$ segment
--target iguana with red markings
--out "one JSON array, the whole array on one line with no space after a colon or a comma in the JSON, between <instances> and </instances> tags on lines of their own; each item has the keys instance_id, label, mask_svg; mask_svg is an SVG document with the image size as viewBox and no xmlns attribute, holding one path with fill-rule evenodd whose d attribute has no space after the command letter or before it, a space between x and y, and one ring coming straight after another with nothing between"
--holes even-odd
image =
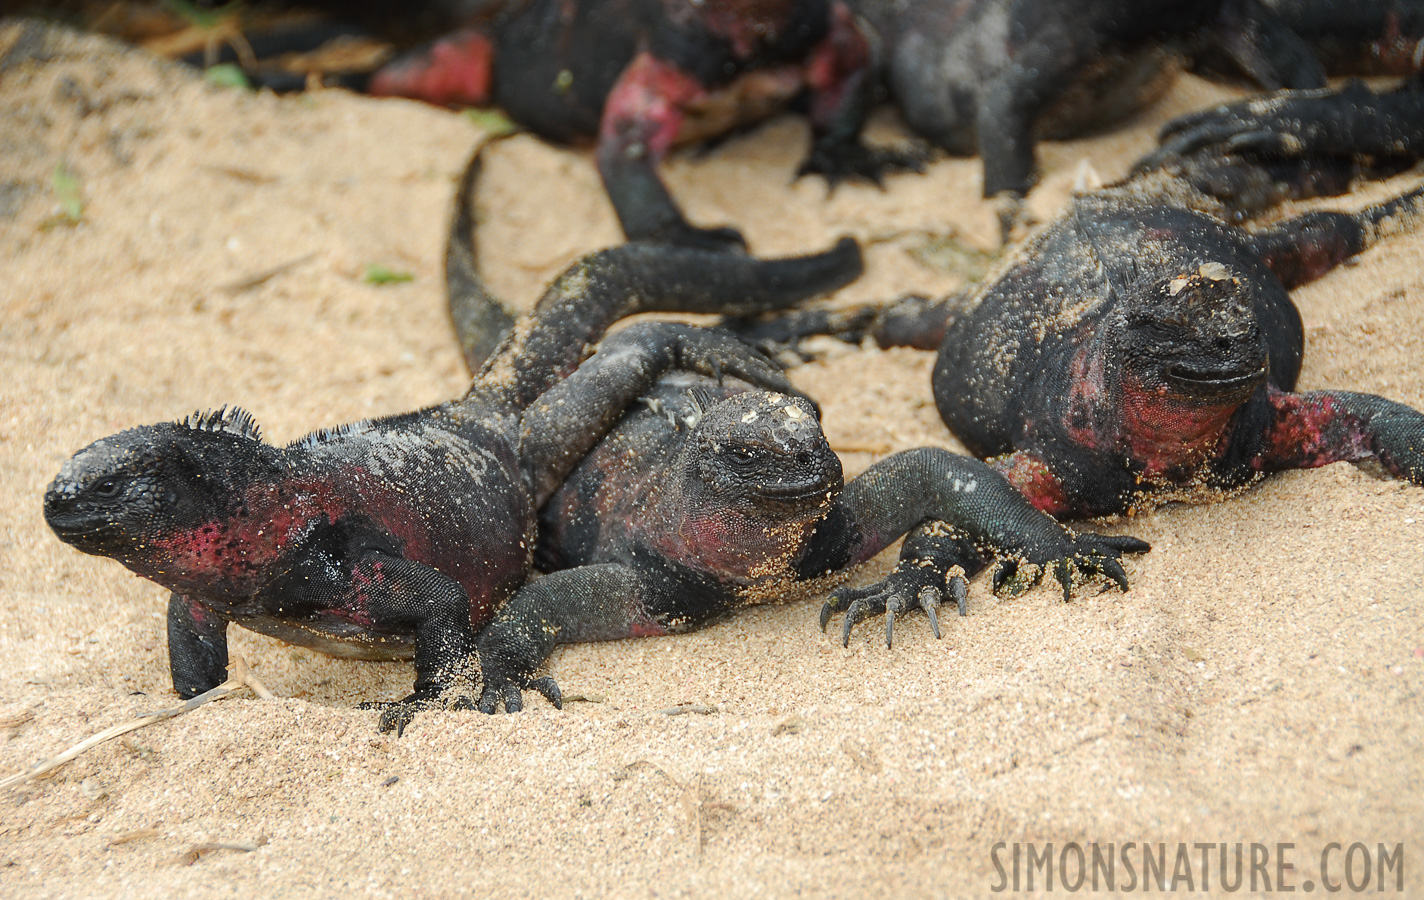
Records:
<instances>
[{"instance_id":1,"label":"iguana with red markings","mask_svg":"<svg viewBox=\"0 0 1424 900\"><path fill-rule=\"evenodd\" d=\"M266 444L248 414L230 410L126 430L84 447L64 465L43 498L46 521L60 539L87 553L105 556L172 590L167 619L173 686L185 699L215 686L225 678L229 622L335 655L381 659L415 657L414 692L382 713L381 728L398 730L453 685L474 646L474 635L529 575L537 509L581 457L666 370L684 368L784 384L779 370L747 354L727 335L656 323L630 327L603 342L598 353L583 361L613 320L639 310L716 310L726 305L777 306L844 283L861 271L858 249L845 240L827 254L776 261L659 245L628 245L590 255L566 271L489 357L464 398L416 411L323 430L281 447Z\"/></svg>"},{"instance_id":2,"label":"iguana with red markings","mask_svg":"<svg viewBox=\"0 0 1424 900\"><path fill-rule=\"evenodd\" d=\"M1388 237L1424 228L1424 187L1355 214L1315 211L1249 232L1230 224L1261 202L1341 188L1335 169L1389 149L1406 157L1424 152L1424 124L1412 82L1396 93L1375 94L1357 87L1328 92L1289 93L1208 111L1167 130L1168 141L1190 157L1168 153L1123 184L1072 199L1068 211L1009 259L994 278L961 296L935 301L913 296L883 309L815 314L779 326L791 334L827 331L873 335L882 344L938 349L931 387L941 416L968 448L1015 484L1040 509L1057 516L1097 516L1128 512L1168 500L1208 500L1236 493L1274 471L1374 459L1394 476L1424 485L1424 414L1374 395L1329 390L1295 392L1304 347L1302 321L1288 293ZM1243 192L1252 203L1248 209L1233 205Z\"/></svg>"},{"instance_id":3,"label":"iguana with red markings","mask_svg":"<svg viewBox=\"0 0 1424 900\"><path fill-rule=\"evenodd\" d=\"M812 147L800 171L824 174L832 183L844 178L880 179L886 170L922 168L922 153L868 148L859 138L875 85L875 45L861 23L841 0L519 0L502 5L484 27L455 33L379 71L371 82L372 93L414 97L449 105L498 105L516 122L544 138L570 144L596 140L599 171L627 237L708 248L742 247L742 235L730 228L699 228L687 222L658 175L658 165L675 143L720 133L739 121L761 117L806 93L812 128Z\"/></svg>"},{"instance_id":4,"label":"iguana with red markings","mask_svg":"<svg viewBox=\"0 0 1424 900\"><path fill-rule=\"evenodd\" d=\"M898 565L886 578L868 587L836 590L822 612L822 629L834 612L846 612L841 641L866 617L884 614L887 646L898 614L922 608L939 636L938 608L946 600L965 610L965 582L993 559L1004 560L996 588L1012 576L1017 589L1052 571L1067 597L1075 584L1104 579L1128 587L1118 555L1149 549L1133 537L1072 532L1031 507L1001 476L977 460L929 447L896 453L843 485L841 464L821 430L816 407L786 387L673 372L657 384L577 466L540 510L537 566L550 573L519 590L478 638L483 684L481 710L521 710L523 689L537 689L558 707L562 697L553 678L538 672L556 644L693 631L744 608L824 585L907 534Z\"/></svg>"}]
</instances>

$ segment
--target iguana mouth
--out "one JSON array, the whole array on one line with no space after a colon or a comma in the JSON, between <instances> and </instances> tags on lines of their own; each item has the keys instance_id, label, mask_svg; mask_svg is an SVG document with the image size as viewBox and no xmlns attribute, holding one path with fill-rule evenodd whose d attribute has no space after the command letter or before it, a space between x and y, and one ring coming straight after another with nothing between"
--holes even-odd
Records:
<instances>
[{"instance_id":1,"label":"iguana mouth","mask_svg":"<svg viewBox=\"0 0 1424 900\"><path fill-rule=\"evenodd\" d=\"M824 479L818 478L794 482L778 481L774 483L764 483L758 486L757 493L764 498L780 502L790 502L809 499L816 496L826 494L835 488Z\"/></svg>"},{"instance_id":2,"label":"iguana mouth","mask_svg":"<svg viewBox=\"0 0 1424 900\"><path fill-rule=\"evenodd\" d=\"M1265 365L1249 369L1222 370L1218 369L1197 369L1187 366L1178 365L1169 368L1167 374L1171 379L1187 386L1196 391L1214 393L1228 393L1251 386L1264 377L1267 371Z\"/></svg>"},{"instance_id":3,"label":"iguana mouth","mask_svg":"<svg viewBox=\"0 0 1424 900\"><path fill-rule=\"evenodd\" d=\"M117 534L121 529L103 517L76 511L73 506L60 500L53 496L47 496L44 503L44 517L51 530L65 543L72 544L87 539L100 538L108 534Z\"/></svg>"},{"instance_id":4,"label":"iguana mouth","mask_svg":"<svg viewBox=\"0 0 1424 900\"><path fill-rule=\"evenodd\" d=\"M73 518L66 521L46 515L47 523L61 542L88 552L87 548L107 546L124 536L124 529L112 523L96 521L91 518Z\"/></svg>"}]
</instances>

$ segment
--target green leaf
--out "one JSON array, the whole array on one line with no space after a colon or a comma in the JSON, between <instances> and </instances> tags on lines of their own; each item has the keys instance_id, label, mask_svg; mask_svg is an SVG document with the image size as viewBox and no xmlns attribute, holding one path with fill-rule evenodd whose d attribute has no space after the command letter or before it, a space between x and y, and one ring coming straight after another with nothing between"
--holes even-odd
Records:
<instances>
[{"instance_id":1,"label":"green leaf","mask_svg":"<svg viewBox=\"0 0 1424 900\"><path fill-rule=\"evenodd\" d=\"M369 264L364 273L362 279L365 283L376 285L386 285L414 281L414 275L408 272L395 270L381 264Z\"/></svg>"},{"instance_id":2,"label":"green leaf","mask_svg":"<svg viewBox=\"0 0 1424 900\"><path fill-rule=\"evenodd\" d=\"M247 76L238 64L230 63L221 63L208 68L204 74L205 81L216 86L226 88L234 88L250 90L252 86Z\"/></svg>"},{"instance_id":3,"label":"green leaf","mask_svg":"<svg viewBox=\"0 0 1424 900\"><path fill-rule=\"evenodd\" d=\"M51 186L59 204L61 212L52 222L58 224L73 225L78 223L83 219L84 206L79 178L68 169L64 162L56 164L51 177Z\"/></svg>"},{"instance_id":4,"label":"green leaf","mask_svg":"<svg viewBox=\"0 0 1424 900\"><path fill-rule=\"evenodd\" d=\"M463 115L491 136L496 137L512 133L518 129L517 125L499 110L471 108L465 110Z\"/></svg>"}]
</instances>

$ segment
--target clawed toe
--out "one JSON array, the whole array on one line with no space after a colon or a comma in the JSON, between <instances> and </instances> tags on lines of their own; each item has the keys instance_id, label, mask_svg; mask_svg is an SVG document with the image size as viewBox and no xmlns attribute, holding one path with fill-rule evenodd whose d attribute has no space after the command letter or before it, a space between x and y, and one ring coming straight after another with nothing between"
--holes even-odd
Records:
<instances>
[{"instance_id":1,"label":"clawed toe","mask_svg":"<svg viewBox=\"0 0 1424 900\"><path fill-rule=\"evenodd\" d=\"M939 592L932 587L924 587L919 592L917 596L920 607L924 610L928 619L933 633L936 639L941 639L941 633L938 620L938 609L941 604ZM964 608L961 600L961 615Z\"/></svg>"},{"instance_id":2,"label":"clawed toe","mask_svg":"<svg viewBox=\"0 0 1424 900\"><path fill-rule=\"evenodd\" d=\"M562 709L562 694L554 679L548 675L531 681L530 687L540 693L557 709Z\"/></svg>"},{"instance_id":3,"label":"clawed toe","mask_svg":"<svg viewBox=\"0 0 1424 900\"><path fill-rule=\"evenodd\" d=\"M877 615L884 615L886 647L893 647L895 619L915 607L924 610L929 620L932 631L937 639L941 637L938 613L943 598L940 590L932 585L922 585L917 589L914 581L897 580L893 574L887 581L856 589L841 588L834 592L821 609L821 627L824 632L832 615L843 611L845 615L841 631L842 646L848 647L850 634L858 624ZM963 577L953 577L946 584L962 616L965 612L967 591Z\"/></svg>"},{"instance_id":4,"label":"clawed toe","mask_svg":"<svg viewBox=\"0 0 1424 900\"><path fill-rule=\"evenodd\" d=\"M849 637L856 624L873 615L885 613L885 605L883 600L877 602L865 599L859 599L852 602L845 615L843 626L843 646L848 647Z\"/></svg>"},{"instance_id":5,"label":"clawed toe","mask_svg":"<svg viewBox=\"0 0 1424 900\"><path fill-rule=\"evenodd\" d=\"M1128 581L1126 573L1119 561L1114 558L1104 558L1099 564L1100 571L1117 585L1121 591L1126 592L1128 588Z\"/></svg>"},{"instance_id":6,"label":"clawed toe","mask_svg":"<svg viewBox=\"0 0 1424 900\"><path fill-rule=\"evenodd\" d=\"M835 590L829 599L824 603L820 613L819 623L821 632L825 632L832 616L846 611L851 601L848 590L843 588Z\"/></svg>"},{"instance_id":7,"label":"clawed toe","mask_svg":"<svg viewBox=\"0 0 1424 900\"><path fill-rule=\"evenodd\" d=\"M394 732L398 739L421 711L434 709L459 710L469 710L474 708L474 702L468 697L460 696L447 703L437 697L413 695L404 699L395 701L366 701L357 706L364 710L379 710L381 714L378 719L377 728L381 734Z\"/></svg>"},{"instance_id":8,"label":"clawed toe","mask_svg":"<svg viewBox=\"0 0 1424 900\"><path fill-rule=\"evenodd\" d=\"M481 712L487 714L496 714L502 705L506 713L516 713L522 711L524 707L522 695L524 689L534 690L541 694L557 709L563 709L561 692L555 680L549 675L528 680L522 687L511 680L487 678L478 706Z\"/></svg>"},{"instance_id":9,"label":"clawed toe","mask_svg":"<svg viewBox=\"0 0 1424 900\"><path fill-rule=\"evenodd\" d=\"M420 709L424 708L424 704L408 703L396 703L384 710L378 720L378 732L383 733L394 732L398 738L402 736L405 728L413 721L415 715Z\"/></svg>"}]
</instances>

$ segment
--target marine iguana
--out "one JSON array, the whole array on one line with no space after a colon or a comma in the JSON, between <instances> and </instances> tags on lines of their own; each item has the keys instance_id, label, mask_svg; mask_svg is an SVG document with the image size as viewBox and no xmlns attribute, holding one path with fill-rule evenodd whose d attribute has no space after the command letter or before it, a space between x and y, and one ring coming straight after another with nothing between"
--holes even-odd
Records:
<instances>
[{"instance_id":1,"label":"marine iguana","mask_svg":"<svg viewBox=\"0 0 1424 900\"><path fill-rule=\"evenodd\" d=\"M1226 204L1231 217L1242 220L1288 197L1295 198L1345 192L1357 177L1382 177L1403 171L1424 157L1424 72L1421 68L1389 90L1374 91L1356 80L1337 88L1308 91L1281 91L1203 110L1168 122L1160 134L1161 146L1134 166L1138 173L1164 168L1174 169L1195 186Z\"/></svg>"},{"instance_id":2,"label":"marine iguana","mask_svg":"<svg viewBox=\"0 0 1424 900\"><path fill-rule=\"evenodd\" d=\"M693 630L750 603L766 602L806 581L833 577L909 533L894 573L868 588L835 590L822 612L822 629L834 612L846 612L841 640L865 617L888 613L886 640L890 642L897 612L925 609L938 636L937 608L946 596L965 609L964 581L996 556L995 588L1026 588L1050 569L1068 597L1075 582L1102 575L1127 589L1118 555L1150 549L1136 538L1073 533L1031 507L1000 476L978 461L931 447L894 454L843 487L841 465L822 433L815 403L780 380L678 372L664 375L560 484L540 510L536 565L550 574L509 600L479 639L483 682L481 709L520 709L523 688L538 689L557 705L560 697L553 680L535 675L555 643ZM472 364L499 340L504 306L483 284L472 252L475 218L466 205L457 212L447 267L461 282L450 290L455 328ZM763 371L768 361L744 344L742 373ZM472 198L479 172L477 159L467 170L459 195Z\"/></svg>"},{"instance_id":3,"label":"marine iguana","mask_svg":"<svg viewBox=\"0 0 1424 900\"><path fill-rule=\"evenodd\" d=\"M697 228L686 221L658 175L658 165L675 142L718 134L737 121L762 116L807 91L812 129L812 146L800 172L822 174L833 184L844 177L878 180L890 169L922 169L923 153L866 147L859 136L875 84L875 45L851 10L839 0L514 0L500 5L486 26L453 34L380 70L371 80L371 93L414 97L451 105L498 105L515 121L545 139L574 144L596 138L599 171L627 238L710 248L742 247L742 236L732 228Z\"/></svg>"},{"instance_id":4,"label":"marine iguana","mask_svg":"<svg viewBox=\"0 0 1424 900\"><path fill-rule=\"evenodd\" d=\"M582 456L661 373L676 367L785 385L779 370L748 355L728 336L665 323L637 324L604 341L598 354L579 365L613 320L639 310L714 310L727 305L780 305L845 283L860 272L859 250L849 239L821 255L773 261L664 245L627 245L589 255L566 271L485 363L465 397L420 410L315 432L282 448L266 444L248 413L229 409L120 432L83 448L64 465L44 495L44 517L59 538L86 553L105 556L172 590L167 619L173 687L187 699L223 681L230 623L336 655L383 659L415 656L415 690L381 714L380 728L397 731L453 684L474 645L474 635L529 574L537 509Z\"/></svg>"},{"instance_id":5,"label":"marine iguana","mask_svg":"<svg viewBox=\"0 0 1424 900\"><path fill-rule=\"evenodd\" d=\"M928 446L891 455L843 486L841 464L823 434L815 407L804 397L757 388L742 381L672 372L658 383L576 467L540 510L536 564L549 574L528 584L500 609L478 640L483 685L480 710L521 710L523 689L535 689L559 707L562 697L552 677L536 675L555 644L687 632L750 606L843 574L908 533L897 567L881 582L860 589L837 589L821 611L822 629L835 612L844 612L843 644L858 621L884 613L886 644L890 645L896 614L923 608L938 638L938 608L946 598L965 610L965 582L995 557L1005 560L994 585L1028 586L1050 570L1062 585L1066 601L1074 584L1100 577L1128 587L1118 555L1150 549L1133 537L1075 533L1035 510L998 473L976 460Z\"/></svg>"},{"instance_id":6,"label":"marine iguana","mask_svg":"<svg viewBox=\"0 0 1424 900\"><path fill-rule=\"evenodd\" d=\"M1324 86L1324 73L1310 48L1253 0L1175 0L1147 4L1134 0L858 0L857 7L873 24L885 45L885 81L909 128L955 156L981 156L984 167L983 196L996 200L1006 235L1020 215L1021 199L1034 182L1034 147L1037 139L1070 137L1121 119L1164 91L1182 60L1208 46L1217 47L1265 88L1311 88Z\"/></svg>"},{"instance_id":7,"label":"marine iguana","mask_svg":"<svg viewBox=\"0 0 1424 900\"><path fill-rule=\"evenodd\" d=\"M1262 179L1293 178L1269 196L1304 195L1341 187L1337 178L1315 176L1340 164L1342 151L1420 153L1424 126L1413 89L1377 95L1353 85L1340 91L1286 94L1204 113L1168 130L1168 141L1197 152L1189 160L1170 155L1122 184L1073 199L1067 212L1016 253L992 279L964 295L939 301L913 296L885 309L816 314L782 326L788 332L840 331L873 334L880 343L939 350L931 386L944 422L972 451L1009 479L1040 509L1060 517L1119 514L1171 499L1207 500L1239 492L1274 470L1374 459L1397 477L1424 484L1424 414L1377 396L1339 391L1294 392L1304 347L1301 319L1288 293L1390 235L1424 227L1424 187L1356 213L1312 212L1249 232L1232 226L1234 189ZM1192 183L1208 177L1233 188L1211 197ZM1242 155L1229 160L1210 156L1224 147Z\"/></svg>"}]
</instances>

